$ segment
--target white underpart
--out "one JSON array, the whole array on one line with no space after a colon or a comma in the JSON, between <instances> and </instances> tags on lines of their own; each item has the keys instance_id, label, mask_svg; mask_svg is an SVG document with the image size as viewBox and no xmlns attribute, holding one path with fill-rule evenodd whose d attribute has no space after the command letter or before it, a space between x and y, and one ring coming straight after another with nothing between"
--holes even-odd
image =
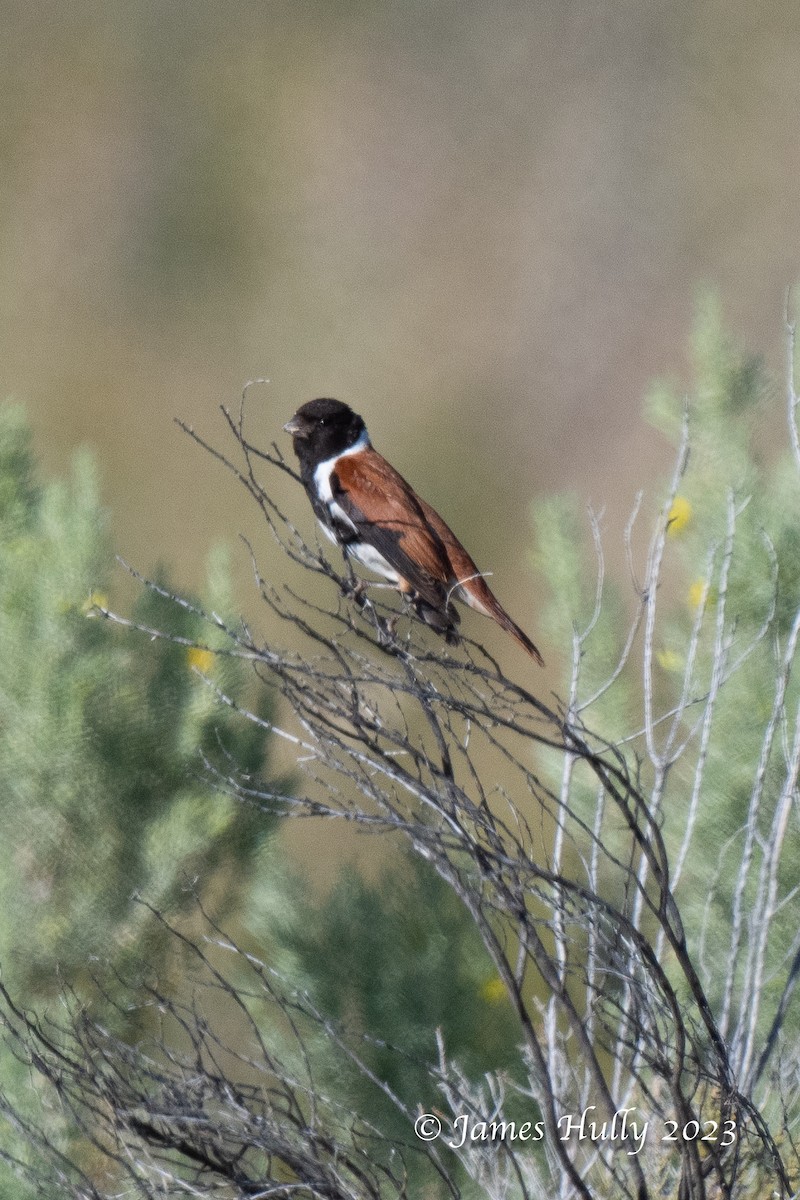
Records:
<instances>
[{"instance_id":1,"label":"white underpart","mask_svg":"<svg viewBox=\"0 0 800 1200\"><path fill-rule=\"evenodd\" d=\"M360 563L369 570L381 576L394 586L400 582L400 576L393 566L376 549L365 542L352 545L348 548L348 552Z\"/></svg>"},{"instance_id":2,"label":"white underpart","mask_svg":"<svg viewBox=\"0 0 800 1200\"><path fill-rule=\"evenodd\" d=\"M334 499L331 483L331 476L340 459L360 452L371 446L366 429L353 446L318 465L314 473L315 486L320 498L325 504L333 520L357 532L356 527L350 518ZM387 560L376 549L364 542L348 546L348 553L369 570L381 576L395 586L399 581L400 576ZM331 541L338 545L335 534L320 521L321 529Z\"/></svg>"},{"instance_id":3,"label":"white underpart","mask_svg":"<svg viewBox=\"0 0 800 1200\"><path fill-rule=\"evenodd\" d=\"M320 463L314 471L315 488L320 498L330 507L333 500L333 495L331 483L331 475L336 465L340 459L362 452L370 447L370 441L365 429L358 439L352 446L340 453Z\"/></svg>"}]
</instances>

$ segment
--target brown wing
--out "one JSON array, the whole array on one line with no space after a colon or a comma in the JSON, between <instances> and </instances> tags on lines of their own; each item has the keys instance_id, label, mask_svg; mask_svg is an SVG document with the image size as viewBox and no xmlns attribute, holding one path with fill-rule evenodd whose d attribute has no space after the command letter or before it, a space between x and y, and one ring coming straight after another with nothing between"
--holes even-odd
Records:
<instances>
[{"instance_id":1,"label":"brown wing","mask_svg":"<svg viewBox=\"0 0 800 1200\"><path fill-rule=\"evenodd\" d=\"M360 537L378 550L425 601L438 611L451 614L454 621L458 619L449 601L454 597L499 623L540 665L544 665L538 649L528 636L512 619L494 595L472 559L459 540L435 510L417 495L397 471L377 452L370 448L355 455L342 456L331 476L331 486L335 499L356 527Z\"/></svg>"},{"instance_id":2,"label":"brown wing","mask_svg":"<svg viewBox=\"0 0 800 1200\"><path fill-rule=\"evenodd\" d=\"M424 600L437 609L445 605L452 573L446 550L439 534L430 524L422 504L409 484L380 454L370 448L357 454L341 456L331 476L331 487L334 499L355 526L360 538L377 550Z\"/></svg>"},{"instance_id":3,"label":"brown wing","mask_svg":"<svg viewBox=\"0 0 800 1200\"><path fill-rule=\"evenodd\" d=\"M525 632L512 619L494 595L465 548L434 509L420 499L420 504L428 524L441 541L451 569L451 585L457 581L457 586L453 588L456 597L477 611L494 620L503 628L543 667L544 662L538 649Z\"/></svg>"}]
</instances>

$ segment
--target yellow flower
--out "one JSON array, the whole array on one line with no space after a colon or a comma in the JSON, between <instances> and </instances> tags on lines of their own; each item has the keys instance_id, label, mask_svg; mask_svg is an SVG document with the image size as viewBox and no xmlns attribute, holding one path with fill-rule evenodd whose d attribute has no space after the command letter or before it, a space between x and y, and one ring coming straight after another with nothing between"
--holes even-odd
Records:
<instances>
[{"instance_id":1,"label":"yellow flower","mask_svg":"<svg viewBox=\"0 0 800 1200\"><path fill-rule=\"evenodd\" d=\"M684 663L684 659L680 654L673 650L664 648L656 652L656 659L659 665L664 671L672 673L678 673L683 669Z\"/></svg>"},{"instance_id":2,"label":"yellow flower","mask_svg":"<svg viewBox=\"0 0 800 1200\"><path fill-rule=\"evenodd\" d=\"M480 994L483 1000L489 1004L494 1005L500 1004L507 996L505 985L499 975L494 975L484 982L480 989Z\"/></svg>"},{"instance_id":3,"label":"yellow flower","mask_svg":"<svg viewBox=\"0 0 800 1200\"><path fill-rule=\"evenodd\" d=\"M81 610L83 614L89 617L95 617L99 615L97 609L108 609L109 599L106 593L92 591L81 606Z\"/></svg>"},{"instance_id":4,"label":"yellow flower","mask_svg":"<svg viewBox=\"0 0 800 1200\"><path fill-rule=\"evenodd\" d=\"M189 667L195 669L204 674L209 674L213 667L215 655L211 650L200 647L193 646L188 648L187 653L187 660Z\"/></svg>"},{"instance_id":5,"label":"yellow flower","mask_svg":"<svg viewBox=\"0 0 800 1200\"><path fill-rule=\"evenodd\" d=\"M690 608L697 610L703 602L705 594L705 604L713 604L716 600L716 594L713 588L710 588L706 580L700 578L693 581L690 586L687 595L687 601Z\"/></svg>"},{"instance_id":6,"label":"yellow flower","mask_svg":"<svg viewBox=\"0 0 800 1200\"><path fill-rule=\"evenodd\" d=\"M675 535L681 532L685 529L692 517L692 506L688 499L682 496L676 496L672 505L668 513L668 521L667 530L670 535Z\"/></svg>"}]
</instances>

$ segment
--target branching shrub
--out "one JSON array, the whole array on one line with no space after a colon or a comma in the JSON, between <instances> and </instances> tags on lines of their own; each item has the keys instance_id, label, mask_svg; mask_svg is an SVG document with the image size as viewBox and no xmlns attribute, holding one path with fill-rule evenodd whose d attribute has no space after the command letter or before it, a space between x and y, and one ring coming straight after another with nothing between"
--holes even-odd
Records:
<instances>
[{"instance_id":1,"label":"branching shrub","mask_svg":"<svg viewBox=\"0 0 800 1200\"><path fill-rule=\"evenodd\" d=\"M451 649L379 599L354 593L348 576L303 537L270 497L271 472L293 472L276 447L264 452L249 442L242 409L224 416L238 457L213 449L254 499L282 551L322 589L276 589L253 553L254 575L264 603L304 645L301 652L263 641L213 612L190 608L209 630L197 648L250 664L282 697L281 717L253 711L209 672L207 690L236 719L293 746L304 785L294 794L234 760L206 763L218 791L257 815L346 821L414 854L459 903L491 962L492 978L516 1024L517 1062L480 1073L440 1035L435 1054L377 1031L366 1001L335 968L336 947L313 958L296 930L294 954L273 961L244 936L234 939L209 917L200 935L189 937L152 905L151 915L182 944L194 968L180 997L156 978L124 1002L155 1007L163 1023L133 1046L74 1010L50 1025L4 996L9 1043L45 1089L69 1109L104 1166L79 1173L41 1138L36 1170L74 1195L223 1195L324 1198L429 1195L510 1197L789 1197L797 1186L798 1040L793 998L800 960L796 870L800 702L794 667L800 623L797 534L800 469L793 380L787 390L791 454L766 467L751 435L774 415L757 370L727 345L712 314L702 324L697 347L697 392L687 404L659 391L650 409L677 440L676 469L657 502L643 562L637 560L636 527L648 519L640 497L626 534L630 587L608 594L600 521L590 518L594 558L584 556L570 506L550 504L539 513L539 557L556 579L549 644L568 647L565 699L544 703L527 663L519 684L475 641ZM393 1062L406 1058L429 1090L414 1098ZM367 910L350 905L353 945L366 944ZM219 1005L238 1011L243 1035L222 1037Z\"/></svg>"}]
</instances>

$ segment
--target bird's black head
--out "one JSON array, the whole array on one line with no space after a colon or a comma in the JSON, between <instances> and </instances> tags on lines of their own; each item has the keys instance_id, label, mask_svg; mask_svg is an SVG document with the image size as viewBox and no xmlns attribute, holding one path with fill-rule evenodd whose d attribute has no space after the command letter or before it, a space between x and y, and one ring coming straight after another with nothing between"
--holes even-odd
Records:
<instances>
[{"instance_id":1,"label":"bird's black head","mask_svg":"<svg viewBox=\"0 0 800 1200\"><path fill-rule=\"evenodd\" d=\"M323 398L313 400L303 405L283 429L292 435L295 452L302 464L317 464L334 457L351 448L367 433L364 421L345 404L334 399Z\"/></svg>"}]
</instances>

